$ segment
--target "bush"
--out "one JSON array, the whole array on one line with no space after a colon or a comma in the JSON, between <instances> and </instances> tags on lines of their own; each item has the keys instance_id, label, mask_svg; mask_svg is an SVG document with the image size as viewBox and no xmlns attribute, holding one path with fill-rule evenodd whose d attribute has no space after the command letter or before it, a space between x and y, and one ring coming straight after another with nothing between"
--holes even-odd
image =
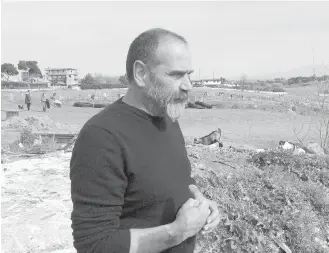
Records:
<instances>
[{"instance_id":1,"label":"bush","mask_svg":"<svg viewBox=\"0 0 329 253\"><path fill-rule=\"evenodd\" d=\"M93 107L93 104L88 102L75 102L73 105L73 107Z\"/></svg>"},{"instance_id":2,"label":"bush","mask_svg":"<svg viewBox=\"0 0 329 253\"><path fill-rule=\"evenodd\" d=\"M32 146L33 143L35 139L35 137L32 133L32 129L27 127L25 127L21 132L21 137L20 142L25 146Z\"/></svg>"},{"instance_id":3,"label":"bush","mask_svg":"<svg viewBox=\"0 0 329 253\"><path fill-rule=\"evenodd\" d=\"M213 106L200 101L195 101L195 104L198 105L202 106L208 109L211 109L212 107Z\"/></svg>"},{"instance_id":4,"label":"bush","mask_svg":"<svg viewBox=\"0 0 329 253\"><path fill-rule=\"evenodd\" d=\"M48 83L43 82L35 83L20 82L6 81L1 81L1 88L4 89L26 89L30 87L31 89L48 88Z\"/></svg>"},{"instance_id":5,"label":"bush","mask_svg":"<svg viewBox=\"0 0 329 253\"><path fill-rule=\"evenodd\" d=\"M277 88L273 88L273 92L283 92L286 91L282 88L275 87Z\"/></svg>"}]
</instances>

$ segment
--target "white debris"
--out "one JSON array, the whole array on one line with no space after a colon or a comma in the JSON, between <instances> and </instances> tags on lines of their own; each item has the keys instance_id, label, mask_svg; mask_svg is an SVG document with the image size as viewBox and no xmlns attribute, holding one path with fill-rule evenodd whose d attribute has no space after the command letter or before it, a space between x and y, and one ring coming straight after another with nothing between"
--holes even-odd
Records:
<instances>
[{"instance_id":1,"label":"white debris","mask_svg":"<svg viewBox=\"0 0 329 253\"><path fill-rule=\"evenodd\" d=\"M306 151L304 149L300 148L296 148L293 153L295 155L301 155L306 154Z\"/></svg>"},{"instance_id":2,"label":"white debris","mask_svg":"<svg viewBox=\"0 0 329 253\"><path fill-rule=\"evenodd\" d=\"M41 158L19 160L5 165L7 171L1 175L2 177L1 191L2 199L2 252L58 252L67 253L74 252L73 243L70 215L72 210L72 205L70 194L69 165L71 154L62 152L55 152L51 155L46 155Z\"/></svg>"},{"instance_id":3,"label":"white debris","mask_svg":"<svg viewBox=\"0 0 329 253\"><path fill-rule=\"evenodd\" d=\"M263 149L256 149L256 153L265 152L265 150Z\"/></svg>"}]
</instances>

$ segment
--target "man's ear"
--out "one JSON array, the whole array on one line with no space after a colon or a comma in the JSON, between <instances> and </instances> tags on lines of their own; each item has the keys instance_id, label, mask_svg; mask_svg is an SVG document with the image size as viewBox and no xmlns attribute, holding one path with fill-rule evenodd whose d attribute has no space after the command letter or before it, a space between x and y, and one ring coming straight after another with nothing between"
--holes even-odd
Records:
<instances>
[{"instance_id":1,"label":"man's ear","mask_svg":"<svg viewBox=\"0 0 329 253\"><path fill-rule=\"evenodd\" d=\"M142 61L138 60L134 62L133 69L133 73L134 79L136 83L139 87L144 87L145 85L145 79L147 74L146 70L146 66Z\"/></svg>"}]
</instances>

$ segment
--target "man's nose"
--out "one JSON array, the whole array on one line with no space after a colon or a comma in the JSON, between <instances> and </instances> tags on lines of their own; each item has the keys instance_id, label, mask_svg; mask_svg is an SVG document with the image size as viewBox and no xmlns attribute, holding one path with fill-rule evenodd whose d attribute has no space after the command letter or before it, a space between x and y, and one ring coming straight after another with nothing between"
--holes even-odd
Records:
<instances>
[{"instance_id":1,"label":"man's nose","mask_svg":"<svg viewBox=\"0 0 329 253\"><path fill-rule=\"evenodd\" d=\"M192 90L193 87L189 77L187 74L185 75L180 87L181 89L188 92Z\"/></svg>"}]
</instances>

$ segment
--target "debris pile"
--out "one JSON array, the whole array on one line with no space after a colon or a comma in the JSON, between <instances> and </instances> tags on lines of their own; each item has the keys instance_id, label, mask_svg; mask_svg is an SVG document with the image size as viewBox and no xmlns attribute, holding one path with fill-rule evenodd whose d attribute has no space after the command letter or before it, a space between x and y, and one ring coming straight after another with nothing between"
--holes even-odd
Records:
<instances>
[{"instance_id":1,"label":"debris pile","mask_svg":"<svg viewBox=\"0 0 329 253\"><path fill-rule=\"evenodd\" d=\"M64 124L52 121L48 116L28 116L26 117L13 117L9 119L6 121L2 122L1 127L2 130L15 130L19 131L23 129L24 128L28 128L30 129L34 132L45 131L54 131L52 132L60 131L64 131L68 133L72 133L77 132L78 127L74 125Z\"/></svg>"},{"instance_id":2,"label":"debris pile","mask_svg":"<svg viewBox=\"0 0 329 253\"><path fill-rule=\"evenodd\" d=\"M219 206L221 218L219 226L210 234L197 236L195 253L229 252L328 252L329 246L325 239L329 236L329 226L324 222L328 219L327 206L328 200L329 175L327 170L329 162L322 156L307 159L307 156L291 156L288 152L284 151L273 153L266 151L260 152L257 156L251 155L256 151L237 149L232 147L214 148L210 145L194 144L193 137L185 137L187 152L192 168L192 175L200 189L206 197L215 201ZM12 252L62 252L69 253L74 252L70 216L72 205L70 197L69 164L71 152L60 151L52 154L46 154L39 158L22 160L2 165L2 202L3 246L5 251ZM296 167L294 170L286 170L281 165ZM73 138L71 143L67 144L67 148L72 147L74 143ZM299 164L298 169L294 164Z\"/></svg>"}]
</instances>

